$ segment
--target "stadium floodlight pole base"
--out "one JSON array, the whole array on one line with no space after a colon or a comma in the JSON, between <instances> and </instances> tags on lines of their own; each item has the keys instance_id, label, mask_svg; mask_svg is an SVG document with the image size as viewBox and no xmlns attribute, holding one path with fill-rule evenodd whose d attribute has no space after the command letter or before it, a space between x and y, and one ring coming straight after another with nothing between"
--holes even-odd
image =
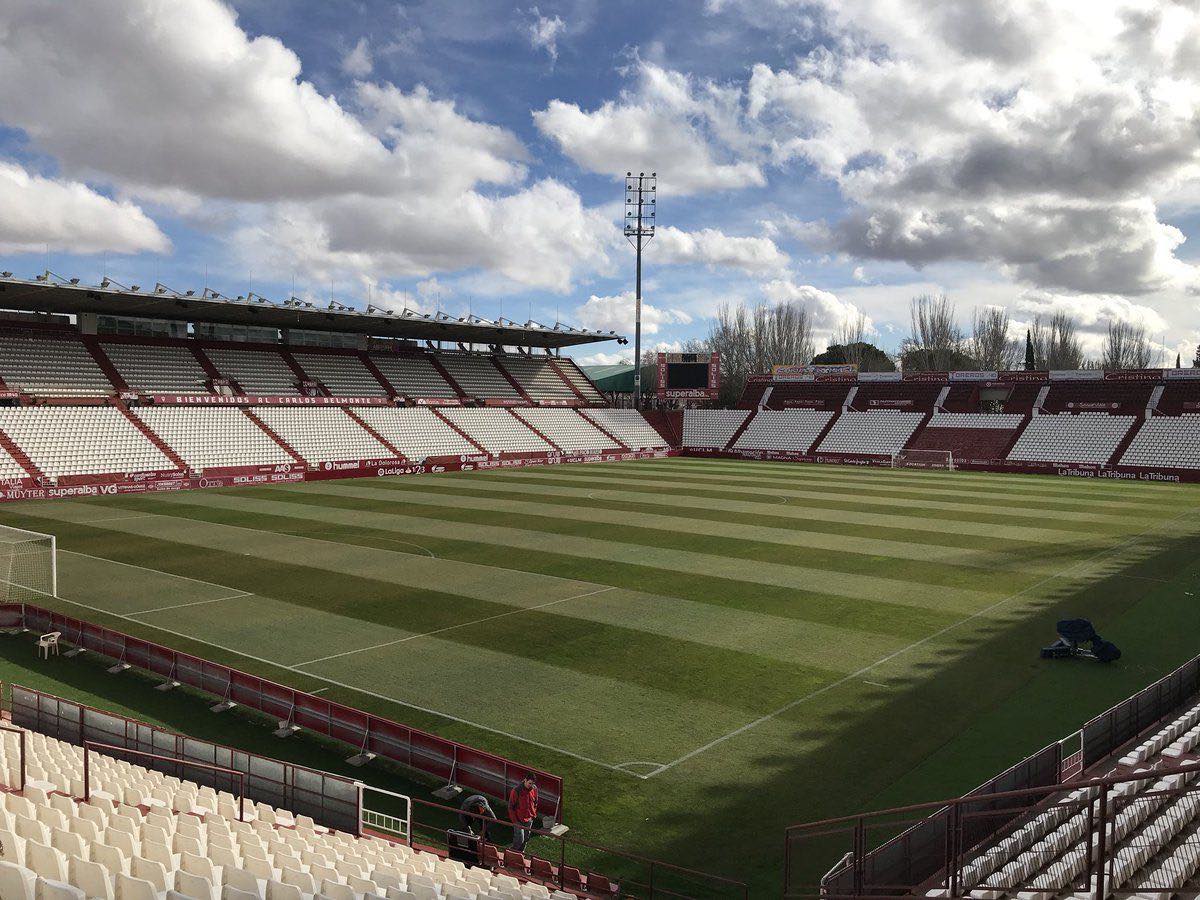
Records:
<instances>
[{"instance_id":1,"label":"stadium floodlight pole base","mask_svg":"<svg viewBox=\"0 0 1200 900\"><path fill-rule=\"evenodd\" d=\"M347 764L357 767L365 765L376 758L376 754L369 751L363 751L345 760Z\"/></svg>"},{"instance_id":2,"label":"stadium floodlight pole base","mask_svg":"<svg viewBox=\"0 0 1200 900\"><path fill-rule=\"evenodd\" d=\"M225 700L209 708L212 713L222 713L232 709L238 706L236 702L228 700Z\"/></svg>"},{"instance_id":3,"label":"stadium floodlight pole base","mask_svg":"<svg viewBox=\"0 0 1200 900\"><path fill-rule=\"evenodd\" d=\"M432 795L436 798L441 800L448 801L456 799L463 791L462 787L453 783L449 783L434 791Z\"/></svg>"},{"instance_id":4,"label":"stadium floodlight pole base","mask_svg":"<svg viewBox=\"0 0 1200 900\"><path fill-rule=\"evenodd\" d=\"M173 680L168 680L157 685L154 689L161 692L166 692L174 689L180 686L180 682Z\"/></svg>"},{"instance_id":5,"label":"stadium floodlight pole base","mask_svg":"<svg viewBox=\"0 0 1200 900\"><path fill-rule=\"evenodd\" d=\"M111 674L119 674L131 668L130 664L123 662L119 662L108 668L107 672Z\"/></svg>"}]
</instances>

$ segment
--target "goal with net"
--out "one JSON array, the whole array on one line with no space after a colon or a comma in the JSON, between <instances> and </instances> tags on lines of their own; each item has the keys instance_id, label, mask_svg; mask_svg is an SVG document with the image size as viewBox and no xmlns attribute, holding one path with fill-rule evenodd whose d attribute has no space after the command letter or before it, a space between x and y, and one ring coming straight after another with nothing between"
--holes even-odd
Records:
<instances>
[{"instance_id":1,"label":"goal with net","mask_svg":"<svg viewBox=\"0 0 1200 900\"><path fill-rule=\"evenodd\" d=\"M946 450L935 450L910 449L894 452L891 458L892 468L946 469L944 470L954 471L954 463L952 451Z\"/></svg>"},{"instance_id":2,"label":"goal with net","mask_svg":"<svg viewBox=\"0 0 1200 900\"><path fill-rule=\"evenodd\" d=\"M0 602L36 602L47 597L57 597L56 536L0 525Z\"/></svg>"}]
</instances>

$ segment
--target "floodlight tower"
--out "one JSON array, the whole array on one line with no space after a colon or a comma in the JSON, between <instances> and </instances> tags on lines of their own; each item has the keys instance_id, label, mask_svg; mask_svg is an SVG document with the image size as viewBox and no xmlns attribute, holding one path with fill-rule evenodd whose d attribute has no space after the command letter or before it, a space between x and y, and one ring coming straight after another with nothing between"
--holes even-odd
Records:
<instances>
[{"instance_id":1,"label":"floodlight tower","mask_svg":"<svg viewBox=\"0 0 1200 900\"><path fill-rule=\"evenodd\" d=\"M642 406L641 359L642 253L644 245L654 237L656 217L656 173L634 175L628 171L625 180L625 218L624 233L636 252L635 332L634 401L636 409Z\"/></svg>"}]
</instances>

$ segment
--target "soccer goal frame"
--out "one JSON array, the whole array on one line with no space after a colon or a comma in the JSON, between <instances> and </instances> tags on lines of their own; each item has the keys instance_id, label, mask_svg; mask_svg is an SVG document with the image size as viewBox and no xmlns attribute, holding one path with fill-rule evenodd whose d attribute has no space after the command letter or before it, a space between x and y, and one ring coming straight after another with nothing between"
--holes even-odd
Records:
<instances>
[{"instance_id":1,"label":"soccer goal frame","mask_svg":"<svg viewBox=\"0 0 1200 900\"><path fill-rule=\"evenodd\" d=\"M954 472L955 467L953 453L949 450L906 449L891 453L891 468L943 469Z\"/></svg>"},{"instance_id":2,"label":"soccer goal frame","mask_svg":"<svg viewBox=\"0 0 1200 900\"><path fill-rule=\"evenodd\" d=\"M57 536L9 526L0 526L0 600L8 602L24 602L46 597L57 597Z\"/></svg>"}]
</instances>

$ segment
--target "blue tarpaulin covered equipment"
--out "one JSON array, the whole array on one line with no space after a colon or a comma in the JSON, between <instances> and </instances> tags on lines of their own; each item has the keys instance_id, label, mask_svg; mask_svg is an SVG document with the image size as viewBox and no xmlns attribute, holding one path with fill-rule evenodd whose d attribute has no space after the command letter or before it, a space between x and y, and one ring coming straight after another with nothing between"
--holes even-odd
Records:
<instances>
[{"instance_id":1,"label":"blue tarpaulin covered equipment","mask_svg":"<svg viewBox=\"0 0 1200 900\"><path fill-rule=\"evenodd\" d=\"M1103 639L1095 630L1091 622L1085 619L1068 619L1057 622L1056 629L1058 636L1056 642L1041 649L1041 658L1086 658L1104 662L1112 662L1120 658L1121 652L1114 644Z\"/></svg>"}]
</instances>

